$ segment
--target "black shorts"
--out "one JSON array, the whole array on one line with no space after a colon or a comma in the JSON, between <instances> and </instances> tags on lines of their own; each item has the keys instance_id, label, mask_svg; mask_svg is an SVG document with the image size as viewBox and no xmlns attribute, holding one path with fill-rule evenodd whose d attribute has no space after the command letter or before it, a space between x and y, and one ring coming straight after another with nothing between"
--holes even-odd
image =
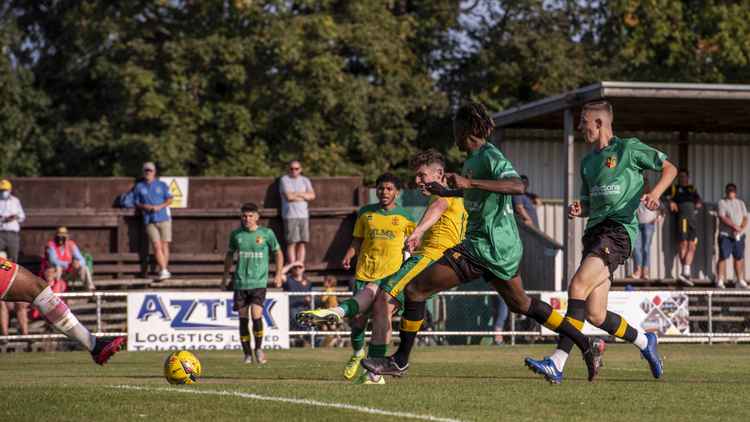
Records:
<instances>
[{"instance_id":1,"label":"black shorts","mask_svg":"<svg viewBox=\"0 0 750 422\"><path fill-rule=\"evenodd\" d=\"M623 264L629 258L631 251L631 245L630 238L626 229L622 224L610 220L606 220L585 231L582 241L583 247L582 260L591 255L600 257L608 267L611 278L617 267Z\"/></svg>"},{"instance_id":2,"label":"black shorts","mask_svg":"<svg viewBox=\"0 0 750 422\"><path fill-rule=\"evenodd\" d=\"M677 222L677 236L679 241L688 241L693 242L698 240L695 225L695 219L690 218L678 217Z\"/></svg>"},{"instance_id":3,"label":"black shorts","mask_svg":"<svg viewBox=\"0 0 750 422\"><path fill-rule=\"evenodd\" d=\"M254 305L263 306L266 296L267 288L255 288L257 289L235 290L233 298L234 302L233 309L236 311L247 306Z\"/></svg>"},{"instance_id":4,"label":"black shorts","mask_svg":"<svg viewBox=\"0 0 750 422\"><path fill-rule=\"evenodd\" d=\"M462 243L446 250L441 258L437 262L451 267L458 276L461 283L467 283L478 279L482 276L486 282L499 278L486 268L482 262L469 254Z\"/></svg>"}]
</instances>

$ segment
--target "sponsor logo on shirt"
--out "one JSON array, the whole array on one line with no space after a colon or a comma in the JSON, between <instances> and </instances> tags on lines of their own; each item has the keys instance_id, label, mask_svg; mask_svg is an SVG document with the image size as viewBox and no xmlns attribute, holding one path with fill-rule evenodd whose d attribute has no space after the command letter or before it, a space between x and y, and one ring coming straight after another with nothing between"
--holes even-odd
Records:
<instances>
[{"instance_id":1,"label":"sponsor logo on shirt","mask_svg":"<svg viewBox=\"0 0 750 422\"><path fill-rule=\"evenodd\" d=\"M261 236L256 236L255 241L255 243L259 245L263 244L264 240L265 239Z\"/></svg>"},{"instance_id":2,"label":"sponsor logo on shirt","mask_svg":"<svg viewBox=\"0 0 750 422\"><path fill-rule=\"evenodd\" d=\"M399 225L399 218L395 216L392 219L392 225L397 226Z\"/></svg>"},{"instance_id":3,"label":"sponsor logo on shirt","mask_svg":"<svg viewBox=\"0 0 750 422\"><path fill-rule=\"evenodd\" d=\"M615 156L611 156L606 159L605 166L608 168L614 168L617 164L617 159Z\"/></svg>"},{"instance_id":4,"label":"sponsor logo on shirt","mask_svg":"<svg viewBox=\"0 0 750 422\"><path fill-rule=\"evenodd\" d=\"M597 196L601 196L618 195L621 193L621 185L608 185L596 186L592 187L589 195L593 197Z\"/></svg>"},{"instance_id":5,"label":"sponsor logo on shirt","mask_svg":"<svg viewBox=\"0 0 750 422\"><path fill-rule=\"evenodd\" d=\"M240 251L239 254L241 258L260 259L264 258L264 253L262 252L242 251Z\"/></svg>"},{"instance_id":6,"label":"sponsor logo on shirt","mask_svg":"<svg viewBox=\"0 0 750 422\"><path fill-rule=\"evenodd\" d=\"M368 233L370 239L382 239L391 240L395 239L395 234L392 230L378 229L371 229Z\"/></svg>"},{"instance_id":7,"label":"sponsor logo on shirt","mask_svg":"<svg viewBox=\"0 0 750 422\"><path fill-rule=\"evenodd\" d=\"M13 267L12 268L12 264L10 261L0 258L0 270L9 271L11 271Z\"/></svg>"}]
</instances>

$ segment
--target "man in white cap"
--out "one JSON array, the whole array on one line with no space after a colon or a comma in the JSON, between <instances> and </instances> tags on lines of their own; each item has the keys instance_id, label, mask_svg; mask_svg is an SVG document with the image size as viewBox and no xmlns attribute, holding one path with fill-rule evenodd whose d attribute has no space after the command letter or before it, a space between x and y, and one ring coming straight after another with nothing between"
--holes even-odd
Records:
<instances>
[{"instance_id":1,"label":"man in white cap","mask_svg":"<svg viewBox=\"0 0 750 422\"><path fill-rule=\"evenodd\" d=\"M154 255L160 270L157 280L161 281L170 278L172 274L168 271L169 253L169 244L172 240L171 216L169 210L172 200L172 195L167 184L156 179L156 165L152 162L145 162L143 166L144 179L135 186L135 206L141 210L146 231L154 250Z\"/></svg>"}]
</instances>

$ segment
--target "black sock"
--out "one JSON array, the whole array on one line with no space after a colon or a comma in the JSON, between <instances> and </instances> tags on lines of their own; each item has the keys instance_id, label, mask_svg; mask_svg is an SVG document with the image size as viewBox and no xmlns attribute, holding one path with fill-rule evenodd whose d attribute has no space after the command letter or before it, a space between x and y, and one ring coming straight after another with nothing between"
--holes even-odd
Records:
<instances>
[{"instance_id":1,"label":"black sock","mask_svg":"<svg viewBox=\"0 0 750 422\"><path fill-rule=\"evenodd\" d=\"M568 337L580 348L583 353L587 352L590 348L590 344L588 339L576 326L571 323L572 319L563 319L557 312L552 309L550 305L535 298L531 298L531 304L527 313L527 316L531 317L540 323L560 334Z\"/></svg>"},{"instance_id":2,"label":"black sock","mask_svg":"<svg viewBox=\"0 0 750 422\"><path fill-rule=\"evenodd\" d=\"M577 328L582 329L585 318L585 301L577 299L569 299L567 312L566 315L566 320L572 323ZM572 349L574 344L572 338L560 334L557 348L564 351L569 354Z\"/></svg>"},{"instance_id":3,"label":"black sock","mask_svg":"<svg viewBox=\"0 0 750 422\"><path fill-rule=\"evenodd\" d=\"M397 364L402 367L408 364L410 354L416 339L418 333L424 319L426 306L424 301L411 301L407 296L404 306L404 311L402 315L400 329L400 342L398 350L393 356Z\"/></svg>"},{"instance_id":4,"label":"black sock","mask_svg":"<svg viewBox=\"0 0 750 422\"><path fill-rule=\"evenodd\" d=\"M262 345L263 337L264 334L262 317L257 319L252 319L253 331L254 338L255 342L255 349L261 349Z\"/></svg>"},{"instance_id":5,"label":"black sock","mask_svg":"<svg viewBox=\"0 0 750 422\"><path fill-rule=\"evenodd\" d=\"M632 343L637 339L638 331L631 326L618 314L608 311L605 320L598 328L603 330L614 336L625 340Z\"/></svg>"},{"instance_id":6,"label":"black sock","mask_svg":"<svg viewBox=\"0 0 750 422\"><path fill-rule=\"evenodd\" d=\"M239 318L239 327L240 339L243 351L245 355L249 355L251 351L250 337L249 324L249 318Z\"/></svg>"}]
</instances>

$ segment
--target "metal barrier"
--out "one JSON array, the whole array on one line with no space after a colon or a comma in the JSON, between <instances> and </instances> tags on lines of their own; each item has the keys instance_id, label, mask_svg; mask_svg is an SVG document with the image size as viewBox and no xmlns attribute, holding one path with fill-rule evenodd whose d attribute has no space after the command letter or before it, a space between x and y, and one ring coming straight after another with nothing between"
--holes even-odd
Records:
<instances>
[{"instance_id":1,"label":"metal barrier","mask_svg":"<svg viewBox=\"0 0 750 422\"><path fill-rule=\"evenodd\" d=\"M699 290L694 291L678 291L692 298L705 298L705 303L687 305L701 311L695 314L691 310L691 318L696 317L695 321L691 320L691 332L687 334L662 336L659 342L741 342L750 341L750 290ZM509 316L510 329L503 331L454 331L423 331L418 334L423 337L438 336L492 336L497 335L510 336L512 345L516 343L517 337L524 336L542 337L556 335L544 332L537 323L530 324L533 329L517 330L518 317L511 312ZM128 292L83 292L79 293L65 293L57 295L63 298L77 298L94 297L96 305L96 328L92 334L99 337L127 335L127 332L108 332L102 330L102 306L103 298L127 298ZM316 336L349 335L350 331L324 331L311 329L289 331L290 336L310 336L310 343L314 348ZM62 339L67 338L61 334L34 334L32 335L22 335L0 336L0 341ZM455 297L495 296L497 293L493 291L448 291L437 294L438 298ZM288 296L351 296L352 292L332 292L315 291L311 292L287 292ZM715 331L715 323L727 321L743 325L741 332L729 332ZM734 297L747 298L747 306L733 304L717 306L716 302L720 297L722 301ZM735 316L714 315L717 311L722 312L735 312ZM705 331L694 332L693 325L696 329L701 326L700 322L705 322ZM538 295L546 292L529 291L529 295ZM310 309L316 309L316 301L312 299ZM705 316L700 315L705 307Z\"/></svg>"}]
</instances>

